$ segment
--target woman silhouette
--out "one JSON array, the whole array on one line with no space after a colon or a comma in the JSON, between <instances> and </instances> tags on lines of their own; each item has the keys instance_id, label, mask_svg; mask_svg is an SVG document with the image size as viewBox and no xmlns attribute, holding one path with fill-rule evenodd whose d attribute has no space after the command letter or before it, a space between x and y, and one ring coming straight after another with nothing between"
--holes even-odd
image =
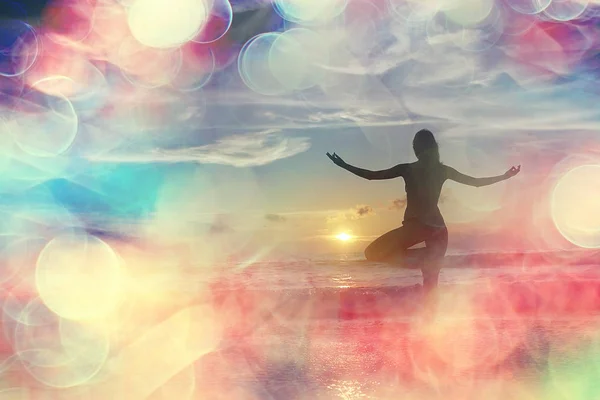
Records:
<instances>
[{"instance_id":1,"label":"woman silhouette","mask_svg":"<svg viewBox=\"0 0 600 400\"><path fill-rule=\"evenodd\" d=\"M416 133L413 142L413 148L418 161L411 163L399 164L389 169L378 171L365 170L348 164L336 154L327 153L328 157L337 165L363 178L370 180L380 180L400 177L404 178L407 197L407 205L402 226L384 234L369 245L365 251L366 258L371 261L388 262L408 257L411 253L418 254L420 268L423 275L423 287L427 292L437 286L441 263L447 249L448 233L444 220L438 207L438 202L443 184L448 179L464 184L477 187L490 185L507 179L519 173L520 166L511 168L502 175L484 178L476 178L465 175L452 168L441 163L439 155L438 145L432 133L424 129ZM425 241L425 249L409 249L410 247Z\"/></svg>"}]
</instances>

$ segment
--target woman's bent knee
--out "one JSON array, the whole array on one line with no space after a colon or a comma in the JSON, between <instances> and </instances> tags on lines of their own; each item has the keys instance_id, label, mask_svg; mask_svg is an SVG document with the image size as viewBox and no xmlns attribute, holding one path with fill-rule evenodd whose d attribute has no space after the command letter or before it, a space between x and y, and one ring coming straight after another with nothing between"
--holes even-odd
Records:
<instances>
[{"instance_id":1,"label":"woman's bent knee","mask_svg":"<svg viewBox=\"0 0 600 400\"><path fill-rule=\"evenodd\" d=\"M378 261L376 255L373 251L369 251L369 249L367 248L364 253L365 257L368 261Z\"/></svg>"},{"instance_id":2,"label":"woman's bent knee","mask_svg":"<svg viewBox=\"0 0 600 400\"><path fill-rule=\"evenodd\" d=\"M367 248L364 253L365 254L365 258L369 261L376 262L380 262L384 260L384 258L381 252L376 251L372 248Z\"/></svg>"}]
</instances>

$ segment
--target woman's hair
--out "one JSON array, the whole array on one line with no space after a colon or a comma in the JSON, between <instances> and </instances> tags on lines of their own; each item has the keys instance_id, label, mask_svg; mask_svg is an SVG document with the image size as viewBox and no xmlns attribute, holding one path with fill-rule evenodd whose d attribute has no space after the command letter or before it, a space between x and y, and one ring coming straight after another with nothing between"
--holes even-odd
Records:
<instances>
[{"instance_id":1,"label":"woman's hair","mask_svg":"<svg viewBox=\"0 0 600 400\"><path fill-rule=\"evenodd\" d=\"M416 133L413 142L413 148L416 155L419 161L430 163L440 163L440 160L438 144L435 139L432 132L426 129L422 129Z\"/></svg>"}]
</instances>

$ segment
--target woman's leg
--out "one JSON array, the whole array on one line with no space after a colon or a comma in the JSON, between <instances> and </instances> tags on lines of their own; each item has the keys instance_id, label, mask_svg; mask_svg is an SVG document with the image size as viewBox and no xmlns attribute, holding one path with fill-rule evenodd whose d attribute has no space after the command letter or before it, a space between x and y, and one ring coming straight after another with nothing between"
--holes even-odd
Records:
<instances>
[{"instance_id":1,"label":"woman's leg","mask_svg":"<svg viewBox=\"0 0 600 400\"><path fill-rule=\"evenodd\" d=\"M370 261L383 262L391 260L399 256L406 254L408 248L425 240L426 236L422 228L416 224L406 224L401 227L388 232L383 235L370 244L365 250L365 257Z\"/></svg>"},{"instance_id":2,"label":"woman's leg","mask_svg":"<svg viewBox=\"0 0 600 400\"><path fill-rule=\"evenodd\" d=\"M434 230L429 237L425 240L427 252L423 261L422 271L423 277L423 287L426 292L429 292L437 287L438 283L439 275L447 248L448 242L448 233L446 227Z\"/></svg>"}]
</instances>

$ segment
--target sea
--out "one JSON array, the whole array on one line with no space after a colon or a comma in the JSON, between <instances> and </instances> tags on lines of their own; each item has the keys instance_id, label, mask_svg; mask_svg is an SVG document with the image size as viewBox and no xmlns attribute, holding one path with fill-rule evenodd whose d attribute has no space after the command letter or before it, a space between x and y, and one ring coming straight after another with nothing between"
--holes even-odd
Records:
<instances>
[{"instance_id":1,"label":"sea","mask_svg":"<svg viewBox=\"0 0 600 400\"><path fill-rule=\"evenodd\" d=\"M600 274L597 251L470 253L447 256L440 277L440 286L433 301L422 293L420 270L368 262L359 254L329 255L307 259L280 261L247 266L233 278L215 286L215 292L223 295L215 302L229 312L238 306L234 325L240 330L232 337L230 351L237 355L217 375L229 382L225 386L231 393L230 398L281 399L600 399ZM231 292L238 303L231 302Z\"/></svg>"},{"instance_id":2,"label":"sea","mask_svg":"<svg viewBox=\"0 0 600 400\"><path fill-rule=\"evenodd\" d=\"M583 251L483 253L454 254L445 258L438 288L433 295L423 294L420 270L364 261L361 254L334 254L315 257L285 257L269 260L231 260L206 276L189 266L168 278L157 273L152 285L130 286L114 312L93 320L65 315L58 319L47 301L20 301L14 292L4 292L3 307L4 357L0 364L0 399L226 399L230 400L357 399L515 399L600 399L600 252L588 250ZM76 310L74 306L62 304L58 310Z\"/></svg>"}]
</instances>

